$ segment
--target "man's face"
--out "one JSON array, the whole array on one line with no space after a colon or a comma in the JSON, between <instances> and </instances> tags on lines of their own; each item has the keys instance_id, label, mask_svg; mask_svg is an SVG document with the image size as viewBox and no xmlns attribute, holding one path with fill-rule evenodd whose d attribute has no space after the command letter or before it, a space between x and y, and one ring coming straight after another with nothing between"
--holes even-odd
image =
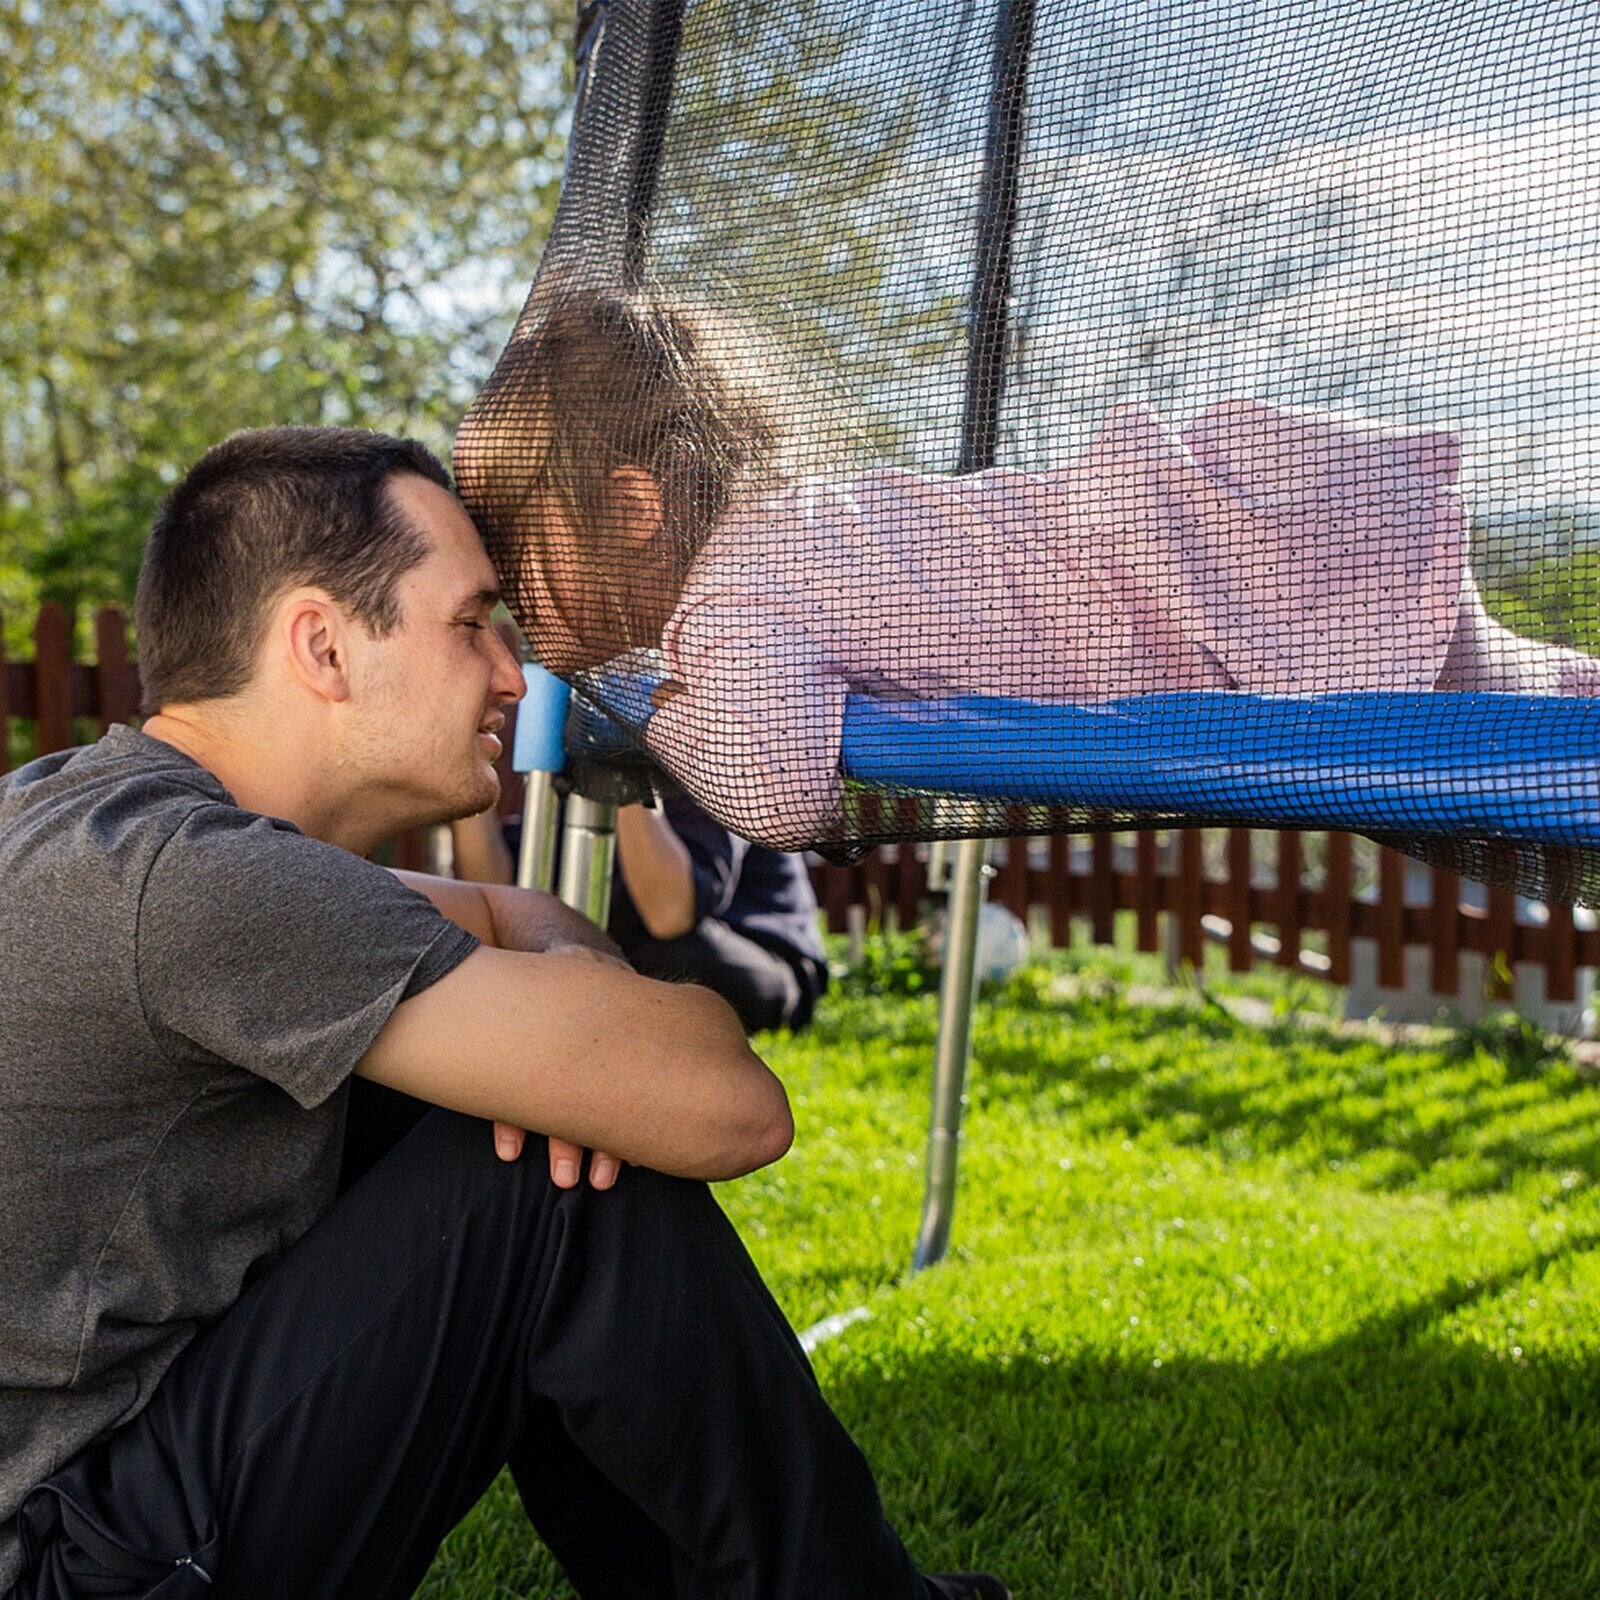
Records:
<instances>
[{"instance_id":1,"label":"man's face","mask_svg":"<svg viewBox=\"0 0 1600 1600\"><path fill-rule=\"evenodd\" d=\"M428 539L431 553L397 582L400 623L385 639L364 638L353 676L352 706L360 716L350 755L359 762L363 788L386 810L404 818L395 827L447 820L480 812L497 799L500 785L494 769L505 706L521 697L524 688L521 669L489 620L498 598L498 579L470 520L451 494L424 478L407 474L393 478L387 488L396 505Z\"/></svg>"}]
</instances>

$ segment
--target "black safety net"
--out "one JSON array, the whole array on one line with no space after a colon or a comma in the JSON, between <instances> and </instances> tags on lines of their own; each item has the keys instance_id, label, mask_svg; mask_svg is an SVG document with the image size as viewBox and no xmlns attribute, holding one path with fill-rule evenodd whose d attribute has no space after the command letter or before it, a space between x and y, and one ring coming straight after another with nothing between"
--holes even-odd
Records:
<instances>
[{"instance_id":1,"label":"black safety net","mask_svg":"<svg viewBox=\"0 0 1600 1600\"><path fill-rule=\"evenodd\" d=\"M1351 828L1470 874L1559 900L1600 899L1600 5L1564 0L993 0L940 4L919 0L616 0L584 10L579 105L561 210L516 332L457 439L456 470L535 655L623 722L662 770L735 831L779 847L850 847L899 838L1211 824Z\"/></svg>"}]
</instances>

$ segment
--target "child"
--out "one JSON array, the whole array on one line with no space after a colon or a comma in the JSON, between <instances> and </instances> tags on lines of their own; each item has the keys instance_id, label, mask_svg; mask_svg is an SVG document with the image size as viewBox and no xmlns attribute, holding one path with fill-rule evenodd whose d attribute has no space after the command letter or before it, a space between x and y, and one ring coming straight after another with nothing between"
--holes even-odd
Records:
<instances>
[{"instance_id":1,"label":"child","mask_svg":"<svg viewBox=\"0 0 1600 1600\"><path fill-rule=\"evenodd\" d=\"M1242 400L1223 401L1175 436L1140 406L1119 406L1080 458L1042 474L1003 469L952 479L879 468L838 483L803 477L782 456L796 431L777 413L759 352L700 312L632 294L553 294L529 335L512 343L456 441L456 471L536 652L550 669L568 673L659 644L668 671L646 739L661 764L728 827L778 848L796 848L842 835L841 732L847 692L918 701L965 693L1076 703L1157 691L1212 689L1274 694L1419 689L1600 693L1600 660L1521 638L1489 619L1469 571L1466 517L1455 488L1460 448L1450 433L1394 430Z\"/></svg>"}]
</instances>

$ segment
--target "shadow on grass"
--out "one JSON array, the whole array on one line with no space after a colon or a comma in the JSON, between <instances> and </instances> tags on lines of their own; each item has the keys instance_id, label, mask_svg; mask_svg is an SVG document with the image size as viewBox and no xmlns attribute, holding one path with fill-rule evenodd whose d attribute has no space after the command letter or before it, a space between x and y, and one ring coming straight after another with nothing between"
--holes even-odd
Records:
<instances>
[{"instance_id":1,"label":"shadow on grass","mask_svg":"<svg viewBox=\"0 0 1600 1600\"><path fill-rule=\"evenodd\" d=\"M1566 1192L1600 1183L1600 1086L1558 1059L1535 1073L1469 1043L1431 1048L1389 1046L1310 1022L1251 1027L1217 1006L1135 1008L1104 995L1006 1015L997 1007L979 1027L974 1086L1001 1096L1060 1097L1063 1086L1079 1091L1065 1113L1090 1135L1149 1135L1239 1161L1265 1154L1300 1158L1311 1168L1360 1161L1359 1182L1390 1190L1420 1183L1462 1196L1508 1187L1523 1176L1545 1173Z\"/></svg>"},{"instance_id":2,"label":"shadow on grass","mask_svg":"<svg viewBox=\"0 0 1600 1600\"><path fill-rule=\"evenodd\" d=\"M964 1352L886 1349L869 1323L855 1355L844 1340L824 1365L827 1396L872 1459L891 1518L925 1567L989 1566L1005 1574L1023 1600L1455 1600L1589 1600L1600 1588L1600 1360L1512 1362L1450 1340L1439 1328L1452 1314L1492 1299L1600 1242L1585 1236L1469 1286L1450 1284L1319 1348L1257 1363L1044 1358L1039 1351L998 1360ZM427 1600L482 1600L512 1594L567 1600L573 1595L525 1522L504 1476L448 1543L420 1593Z\"/></svg>"},{"instance_id":3,"label":"shadow on grass","mask_svg":"<svg viewBox=\"0 0 1600 1600\"><path fill-rule=\"evenodd\" d=\"M1273 1596L1275 1600L1348 1596L1369 1600L1588 1600L1600 1587L1600 1361L1513 1361L1435 1335L1441 1320L1592 1243L1586 1240L1470 1289L1450 1288L1316 1350L1250 1365L1176 1359L1162 1365L1016 1358L1005 1366L954 1353L914 1354L902 1363L838 1362L827 1383L830 1398L875 1461L893 1521L913 1531L914 1553L929 1566L980 1562L1001 1571L1028 1600L1075 1596Z\"/></svg>"}]
</instances>

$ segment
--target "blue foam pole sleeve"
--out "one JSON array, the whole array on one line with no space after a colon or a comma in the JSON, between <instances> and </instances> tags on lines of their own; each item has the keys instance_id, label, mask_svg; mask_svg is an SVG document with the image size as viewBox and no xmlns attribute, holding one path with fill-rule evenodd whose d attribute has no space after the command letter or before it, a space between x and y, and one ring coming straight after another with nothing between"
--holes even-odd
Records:
<instances>
[{"instance_id":1,"label":"blue foam pole sleeve","mask_svg":"<svg viewBox=\"0 0 1600 1600\"><path fill-rule=\"evenodd\" d=\"M565 682L535 663L527 663L522 668L527 688L526 696L518 707L513 748L513 766L516 771L558 773L565 765L564 731L571 691Z\"/></svg>"}]
</instances>

